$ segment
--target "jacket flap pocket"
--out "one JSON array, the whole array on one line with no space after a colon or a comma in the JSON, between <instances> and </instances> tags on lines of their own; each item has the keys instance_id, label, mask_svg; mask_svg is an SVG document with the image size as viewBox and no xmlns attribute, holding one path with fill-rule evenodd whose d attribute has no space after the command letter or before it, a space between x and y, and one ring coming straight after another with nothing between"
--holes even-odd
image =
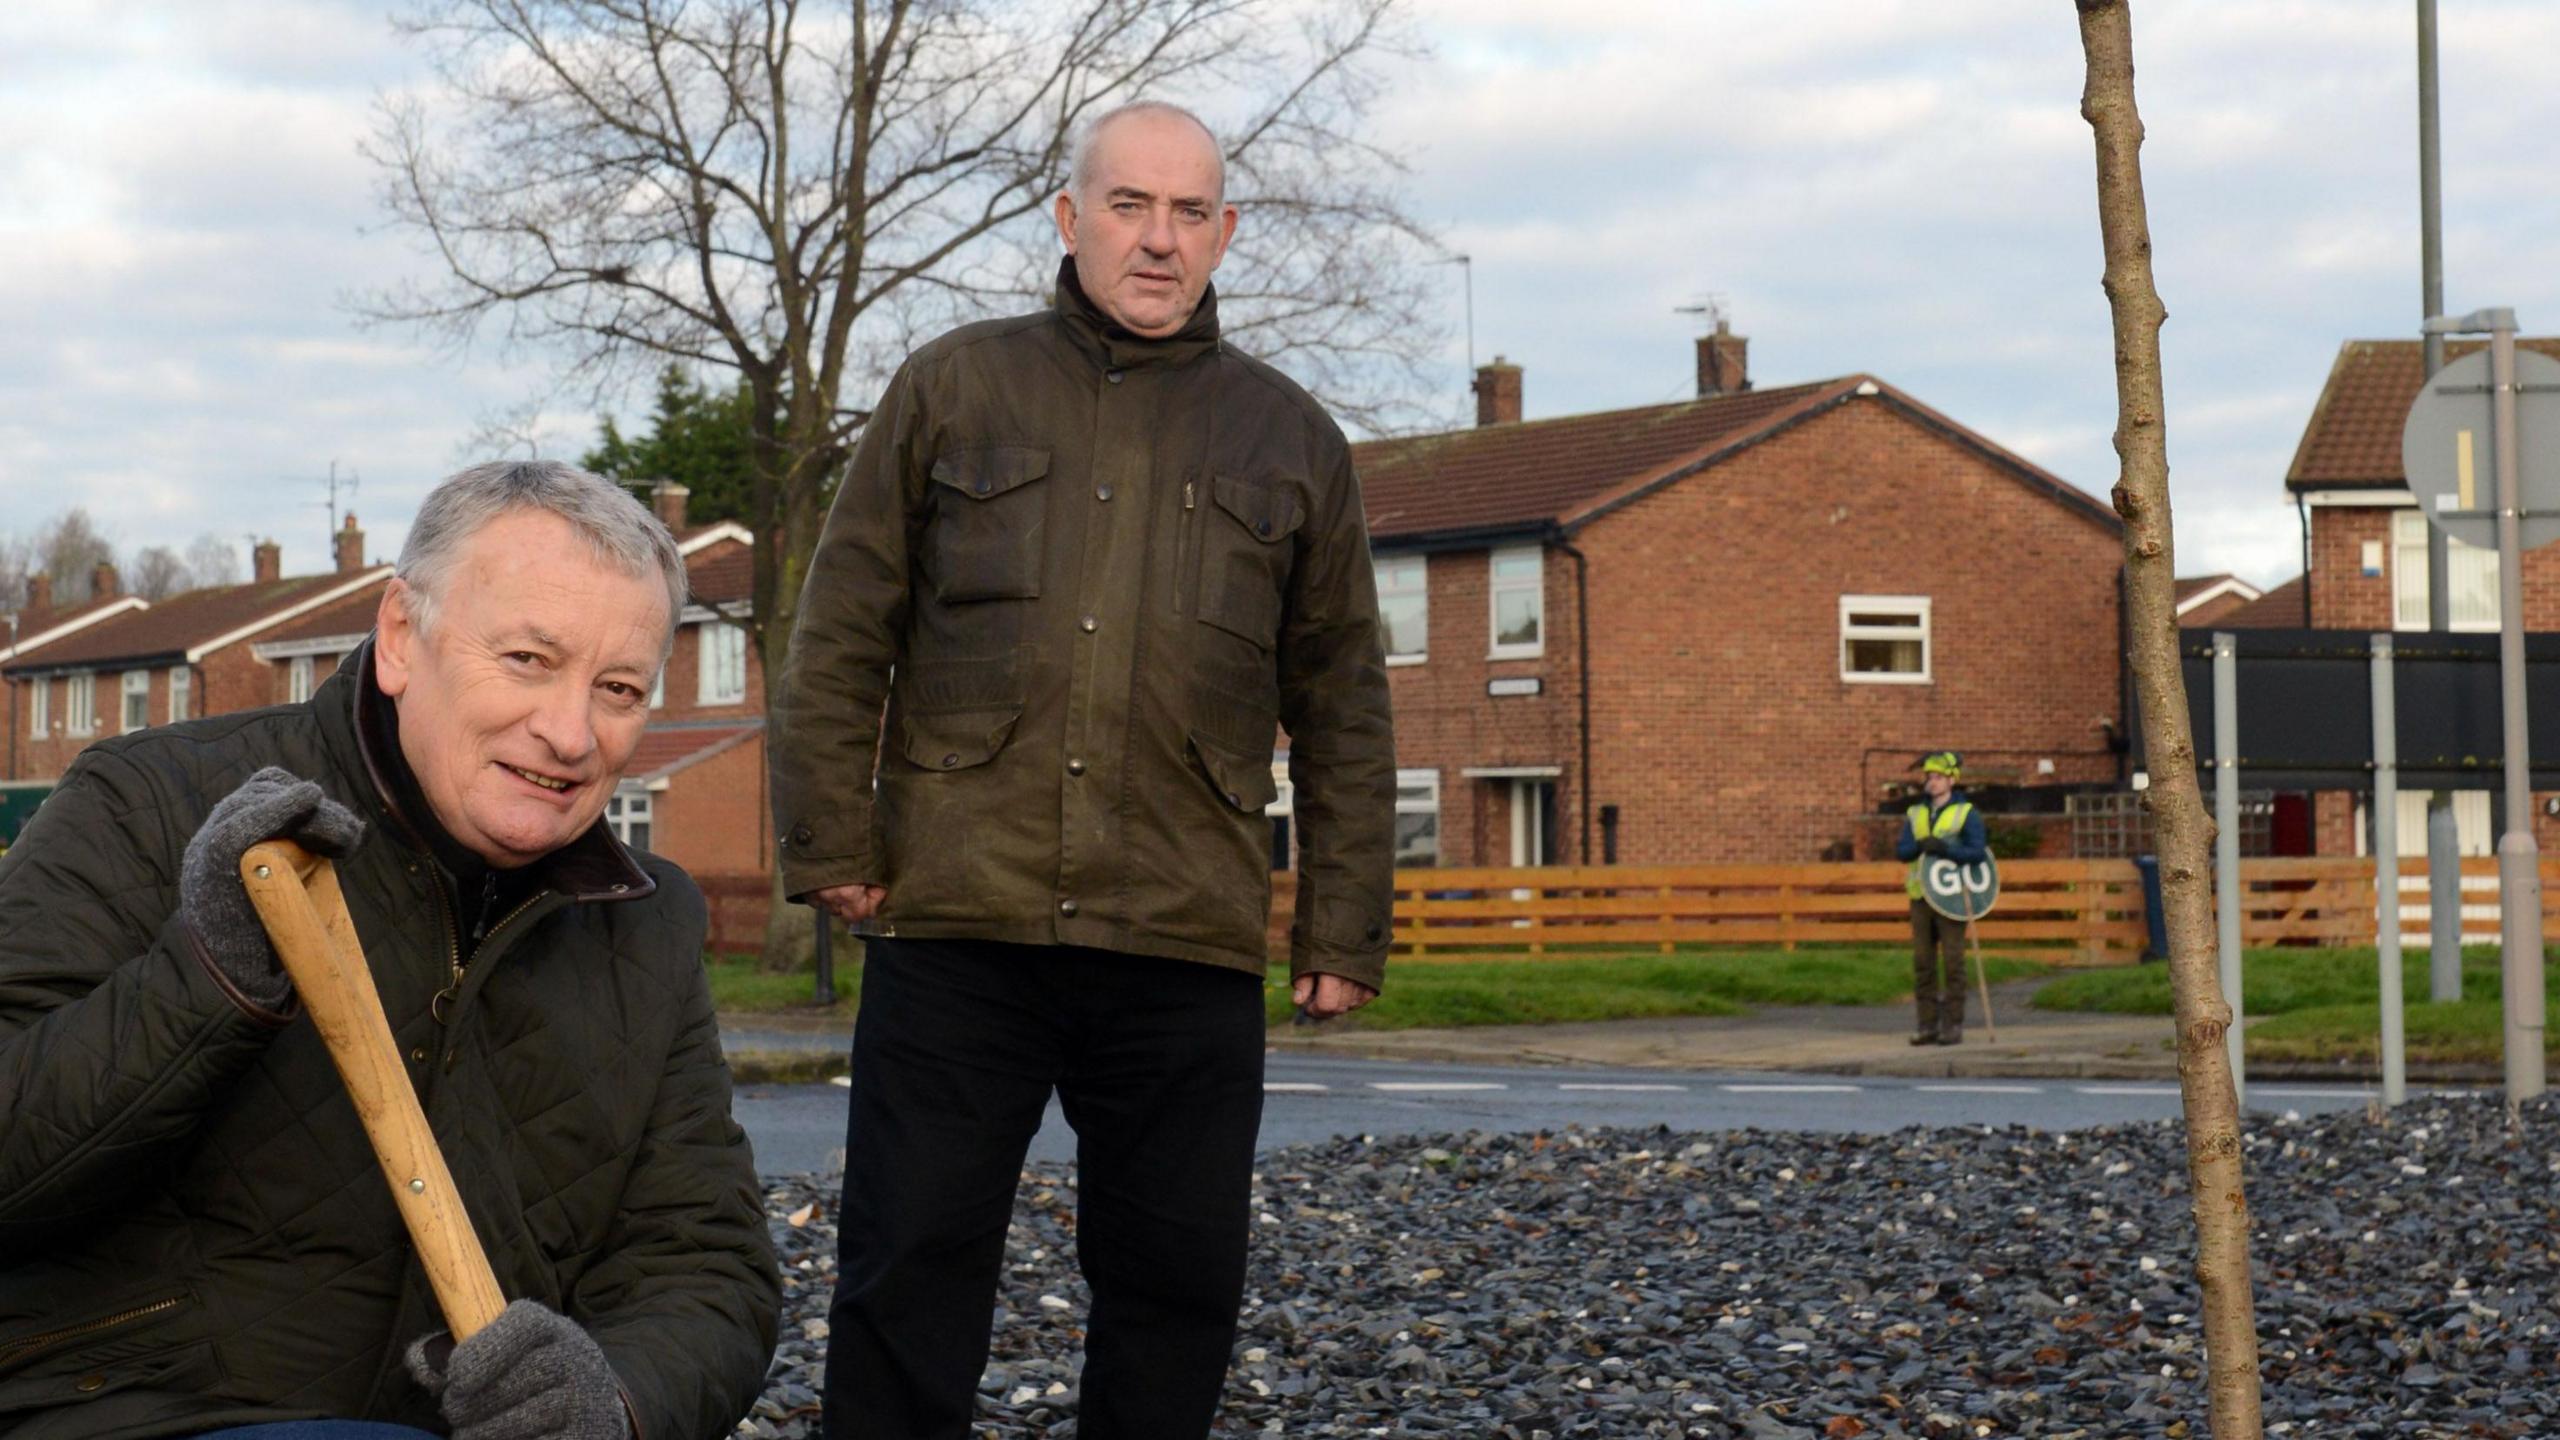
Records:
<instances>
[{"instance_id":1,"label":"jacket flap pocket","mask_svg":"<svg viewBox=\"0 0 2560 1440\"><path fill-rule=\"evenodd\" d=\"M1295 532L1305 520L1304 509L1296 485L1281 481L1256 481L1237 476L1217 476L1212 483L1215 501L1260 541L1274 543Z\"/></svg>"},{"instance_id":2,"label":"jacket flap pocket","mask_svg":"<svg viewBox=\"0 0 2560 1440\"><path fill-rule=\"evenodd\" d=\"M937 457L930 472L933 480L971 498L983 500L997 497L1046 474L1050 463L1049 449L1025 446L990 446L954 451Z\"/></svg>"},{"instance_id":3,"label":"jacket flap pocket","mask_svg":"<svg viewBox=\"0 0 2560 1440\"><path fill-rule=\"evenodd\" d=\"M1189 736L1192 750L1214 787L1230 806L1249 814L1260 814L1277 799L1277 785L1268 751L1259 756L1241 755L1194 729Z\"/></svg>"},{"instance_id":4,"label":"jacket flap pocket","mask_svg":"<svg viewBox=\"0 0 2560 1440\"><path fill-rule=\"evenodd\" d=\"M0 1381L0 1423L12 1415L93 1401L128 1390L160 1390L201 1393L223 1382L223 1372L210 1341L201 1341L130 1358L105 1358L49 1368L47 1373Z\"/></svg>"},{"instance_id":5,"label":"jacket flap pocket","mask_svg":"<svg viewBox=\"0 0 2560 1440\"><path fill-rule=\"evenodd\" d=\"M1020 706L1010 708L921 715L910 713L903 716L901 751L910 764L931 771L959 770L981 765L993 758L1007 742L1021 714Z\"/></svg>"}]
</instances>

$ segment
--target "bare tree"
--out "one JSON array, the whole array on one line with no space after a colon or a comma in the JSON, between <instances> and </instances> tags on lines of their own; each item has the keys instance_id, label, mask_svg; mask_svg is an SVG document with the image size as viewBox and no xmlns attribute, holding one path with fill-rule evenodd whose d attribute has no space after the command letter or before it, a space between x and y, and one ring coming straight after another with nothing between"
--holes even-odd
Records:
<instances>
[{"instance_id":1,"label":"bare tree","mask_svg":"<svg viewBox=\"0 0 2560 1440\"><path fill-rule=\"evenodd\" d=\"M805 12L798 0L428 0L400 22L428 50L443 86L439 102L387 101L367 154L381 167L386 210L432 249L436 278L359 301L370 319L417 324L460 344L493 326L503 342L556 354L563 381L598 398L670 361L735 374L747 393L754 469L745 515L757 537L751 605L768 688L777 683L801 582L833 480L888 373L925 335L1044 295L1058 254L1045 209L1064 183L1076 128L1106 108L1140 96L1190 101L1228 137L1229 190L1246 217L1219 284L1221 322L1235 343L1282 364L1355 425L1381 429L1425 413L1411 402L1438 335L1418 265L1433 242L1402 210L1397 159L1360 133L1380 84L1375 65L1402 50L1395 0L876 0Z\"/></svg>"},{"instance_id":2,"label":"bare tree","mask_svg":"<svg viewBox=\"0 0 2560 1440\"><path fill-rule=\"evenodd\" d=\"M38 569L35 546L29 538L13 534L0 534L0 614L13 613L26 604L28 578Z\"/></svg>"},{"instance_id":3,"label":"bare tree","mask_svg":"<svg viewBox=\"0 0 2560 1440\"><path fill-rule=\"evenodd\" d=\"M2220 988L2218 947L2207 858L2214 831L2202 802L2179 655L2159 331L2167 316L2155 287L2139 153L2143 132L2135 102L2128 0L2076 0L2087 71L2081 111L2094 131L2099 215L2114 336L2119 413L2115 444L2123 470L2111 498L2125 525L2128 632L2151 778L2145 801L2154 813L2169 934L2170 968L2207 1357L2210 1431L2219 1440L2255 1440L2263 1431L2238 1104L2225 1042L2233 1014Z\"/></svg>"},{"instance_id":4,"label":"bare tree","mask_svg":"<svg viewBox=\"0 0 2560 1440\"><path fill-rule=\"evenodd\" d=\"M192 541L185 552L185 567L193 588L209 588L239 583L241 571L237 551L230 542L208 531Z\"/></svg>"},{"instance_id":5,"label":"bare tree","mask_svg":"<svg viewBox=\"0 0 2560 1440\"><path fill-rule=\"evenodd\" d=\"M127 582L127 592L154 603L193 587L192 577L186 564L176 552L165 546L150 546L135 554L132 563L132 573Z\"/></svg>"},{"instance_id":6,"label":"bare tree","mask_svg":"<svg viewBox=\"0 0 2560 1440\"><path fill-rule=\"evenodd\" d=\"M84 602L92 597L94 566L114 562L114 549L83 508L75 507L55 519L39 532L34 545L38 570L51 576L55 604L66 605Z\"/></svg>"}]
</instances>

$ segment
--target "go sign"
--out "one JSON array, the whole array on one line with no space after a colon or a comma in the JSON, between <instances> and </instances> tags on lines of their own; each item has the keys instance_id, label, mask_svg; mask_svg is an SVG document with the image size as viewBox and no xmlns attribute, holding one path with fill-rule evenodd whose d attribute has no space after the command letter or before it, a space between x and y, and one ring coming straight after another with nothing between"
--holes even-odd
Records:
<instances>
[{"instance_id":1,"label":"go sign","mask_svg":"<svg viewBox=\"0 0 2560 1440\"><path fill-rule=\"evenodd\" d=\"M1972 865L1962 865L1943 856L1925 857L1920 873L1923 898L1935 912L1952 920L1969 921L1988 914L1997 900L1999 884L1996 863L1989 857Z\"/></svg>"}]
</instances>

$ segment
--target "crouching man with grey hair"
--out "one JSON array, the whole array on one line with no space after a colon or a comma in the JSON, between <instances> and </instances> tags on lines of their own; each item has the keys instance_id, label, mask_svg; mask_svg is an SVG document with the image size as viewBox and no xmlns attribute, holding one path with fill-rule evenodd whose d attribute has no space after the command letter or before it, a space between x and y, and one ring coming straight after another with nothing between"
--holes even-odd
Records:
<instances>
[{"instance_id":1,"label":"crouching man with grey hair","mask_svg":"<svg viewBox=\"0 0 2560 1440\"><path fill-rule=\"evenodd\" d=\"M706 906L679 869L621 846L599 819L638 742L684 598L683 564L666 530L618 487L569 466L486 465L447 479L424 502L367 640L307 702L159 727L105 740L82 753L0 865L0 1432L18 1440L185 1437L687 1440L726 1432L755 1400L776 1339L778 1284L750 1150L735 1122L702 964ZM248 845L279 835L333 855L391 1030L510 1306L488 1329L452 1345L352 1105L248 903L236 870Z\"/></svg>"}]
</instances>

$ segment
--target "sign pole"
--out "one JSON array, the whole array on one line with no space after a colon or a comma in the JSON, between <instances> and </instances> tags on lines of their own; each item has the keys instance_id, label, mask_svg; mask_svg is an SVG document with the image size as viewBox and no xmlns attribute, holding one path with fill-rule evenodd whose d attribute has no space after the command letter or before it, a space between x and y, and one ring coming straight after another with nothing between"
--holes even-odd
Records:
<instances>
[{"instance_id":1,"label":"sign pole","mask_svg":"<svg viewBox=\"0 0 2560 1440\"><path fill-rule=\"evenodd\" d=\"M1983 1009L1985 1029L1989 1043L1997 1044L1997 1034L1990 993L1987 981L1987 971L1979 945L1978 924L1981 917L1977 914L1965 927ZM1965 889L1968 911L1973 909L1972 899L1974 892L1970 879L1964 875L1963 867L1958 867L1959 878Z\"/></svg>"},{"instance_id":2,"label":"sign pole","mask_svg":"<svg viewBox=\"0 0 2560 1440\"><path fill-rule=\"evenodd\" d=\"M2506 825L2498 844L2501 891L2502 976L2504 1001L2505 1081L2510 1104L2541 1094L2545 1088L2542 917L2537 845L2534 835L2525 695L2521 524L2523 503L2519 472L2514 313L2502 307L2489 312L2501 618L2500 643Z\"/></svg>"}]
</instances>

